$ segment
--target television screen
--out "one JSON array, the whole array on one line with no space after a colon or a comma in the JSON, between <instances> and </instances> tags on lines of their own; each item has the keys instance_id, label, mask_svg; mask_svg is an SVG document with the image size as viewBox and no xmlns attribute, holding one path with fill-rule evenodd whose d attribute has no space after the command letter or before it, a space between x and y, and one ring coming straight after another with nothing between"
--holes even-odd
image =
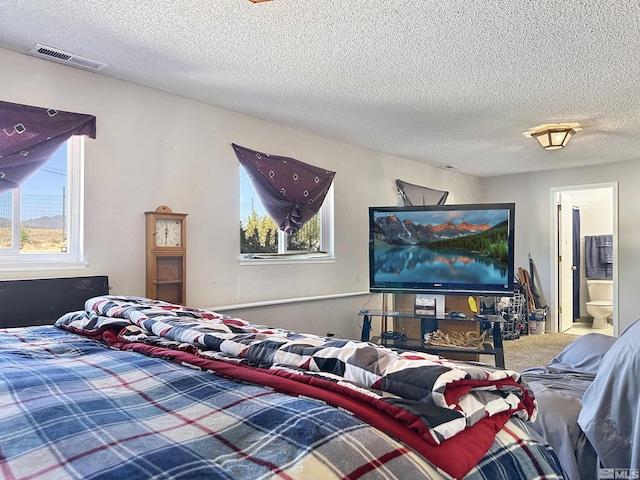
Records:
<instances>
[{"instance_id":1,"label":"television screen","mask_svg":"<svg viewBox=\"0 0 640 480\"><path fill-rule=\"evenodd\" d=\"M370 207L369 268L371 292L500 295L513 295L514 283L514 231L515 203L497 204L441 205L399 207Z\"/></svg>"}]
</instances>

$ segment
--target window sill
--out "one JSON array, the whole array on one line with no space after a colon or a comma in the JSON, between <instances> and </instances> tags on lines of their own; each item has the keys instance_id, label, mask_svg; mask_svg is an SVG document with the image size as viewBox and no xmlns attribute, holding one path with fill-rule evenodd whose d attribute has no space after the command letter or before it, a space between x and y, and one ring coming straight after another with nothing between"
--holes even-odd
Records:
<instances>
[{"instance_id":1,"label":"window sill","mask_svg":"<svg viewBox=\"0 0 640 480\"><path fill-rule=\"evenodd\" d=\"M57 262L53 261L45 262L46 261L30 262L4 262L0 257L0 271L35 271L64 270L75 270L88 268L89 264L85 261L61 261Z\"/></svg>"},{"instance_id":2,"label":"window sill","mask_svg":"<svg viewBox=\"0 0 640 480\"><path fill-rule=\"evenodd\" d=\"M276 264L288 264L311 263L331 263L335 262L335 258L331 254L322 252L324 253L302 253L280 254L249 254L241 255L239 260L241 265L253 265Z\"/></svg>"}]
</instances>

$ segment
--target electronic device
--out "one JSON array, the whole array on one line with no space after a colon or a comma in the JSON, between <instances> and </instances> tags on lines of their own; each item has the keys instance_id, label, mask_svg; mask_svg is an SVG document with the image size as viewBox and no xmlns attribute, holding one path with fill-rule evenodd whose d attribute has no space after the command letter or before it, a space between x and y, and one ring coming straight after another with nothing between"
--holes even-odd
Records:
<instances>
[{"instance_id":1,"label":"electronic device","mask_svg":"<svg viewBox=\"0 0 640 480\"><path fill-rule=\"evenodd\" d=\"M371 292L491 295L509 296L514 292L514 235L515 203L494 203L489 204L431 205L419 206L369 207L369 276Z\"/></svg>"},{"instance_id":2,"label":"electronic device","mask_svg":"<svg viewBox=\"0 0 640 480\"><path fill-rule=\"evenodd\" d=\"M422 295L416 295L414 302L414 313L415 317L435 317L437 314L437 299L433 297L429 297Z\"/></svg>"},{"instance_id":3,"label":"electronic device","mask_svg":"<svg viewBox=\"0 0 640 480\"><path fill-rule=\"evenodd\" d=\"M406 333L402 332L388 331L384 331L380 333L380 337L383 339L404 340L408 339Z\"/></svg>"}]
</instances>

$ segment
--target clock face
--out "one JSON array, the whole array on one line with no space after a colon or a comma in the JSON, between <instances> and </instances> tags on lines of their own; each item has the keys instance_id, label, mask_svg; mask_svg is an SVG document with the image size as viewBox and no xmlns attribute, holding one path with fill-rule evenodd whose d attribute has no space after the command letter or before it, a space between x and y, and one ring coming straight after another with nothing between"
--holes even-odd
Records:
<instances>
[{"instance_id":1,"label":"clock face","mask_svg":"<svg viewBox=\"0 0 640 480\"><path fill-rule=\"evenodd\" d=\"M161 247L181 247L182 229L182 223L180 220L170 219L156 219L156 233L155 238L156 246Z\"/></svg>"}]
</instances>

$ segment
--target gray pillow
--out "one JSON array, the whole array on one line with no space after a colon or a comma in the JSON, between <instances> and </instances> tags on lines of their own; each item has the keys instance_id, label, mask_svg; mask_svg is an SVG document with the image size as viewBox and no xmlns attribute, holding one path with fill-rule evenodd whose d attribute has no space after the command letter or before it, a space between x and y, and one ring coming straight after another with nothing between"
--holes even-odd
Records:
<instances>
[{"instance_id":1,"label":"gray pillow","mask_svg":"<svg viewBox=\"0 0 640 480\"><path fill-rule=\"evenodd\" d=\"M594 380L584 394L582 407L578 419L579 424L597 453L601 463L605 468L640 469L640 320L636 320L623 333L605 355L600 364L600 368Z\"/></svg>"},{"instance_id":2,"label":"gray pillow","mask_svg":"<svg viewBox=\"0 0 640 480\"><path fill-rule=\"evenodd\" d=\"M568 345L567 345L563 351L550 361L548 365L552 370L557 372L562 371L584 373L596 375L602 359L617 338L597 333L590 333L579 337Z\"/></svg>"}]
</instances>

